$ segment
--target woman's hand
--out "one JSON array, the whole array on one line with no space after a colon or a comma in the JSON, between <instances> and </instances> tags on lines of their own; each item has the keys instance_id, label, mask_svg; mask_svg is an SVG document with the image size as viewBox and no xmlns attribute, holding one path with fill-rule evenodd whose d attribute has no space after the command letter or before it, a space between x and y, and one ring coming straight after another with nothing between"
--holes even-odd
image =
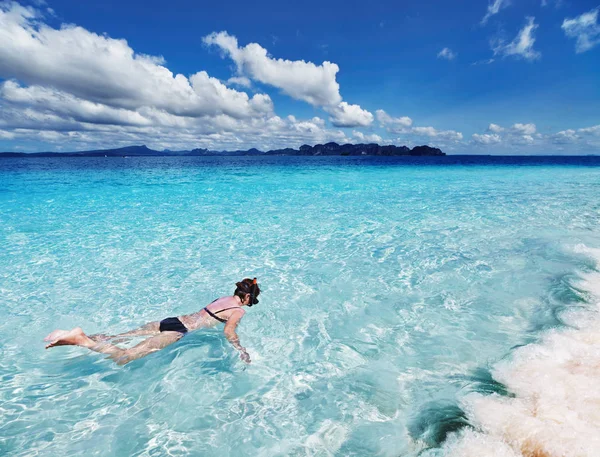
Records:
<instances>
[{"instance_id":1,"label":"woman's hand","mask_svg":"<svg viewBox=\"0 0 600 457\"><path fill-rule=\"evenodd\" d=\"M249 354L245 351L245 350L241 352L240 356L241 360L248 364L252 363L251 362Z\"/></svg>"}]
</instances>

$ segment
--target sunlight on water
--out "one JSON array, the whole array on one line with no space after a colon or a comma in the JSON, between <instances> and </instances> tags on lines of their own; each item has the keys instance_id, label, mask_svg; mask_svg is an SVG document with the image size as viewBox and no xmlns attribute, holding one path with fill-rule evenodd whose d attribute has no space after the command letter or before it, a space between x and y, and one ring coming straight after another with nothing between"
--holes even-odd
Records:
<instances>
[{"instance_id":1,"label":"sunlight on water","mask_svg":"<svg viewBox=\"0 0 600 457\"><path fill-rule=\"evenodd\" d=\"M0 163L0 307L2 311L0 357L0 455L93 455L336 456L496 455L501 456L591 456L598 447L599 354L597 264L600 181L600 167L555 165L434 165L370 159L219 158L211 159L111 159L5 160ZM86 332L118 333L169 316L196 311L220 295L232 293L236 280L257 275L263 291L260 304L249 309L238 331L254 362L246 368L218 329L194 332L166 349L122 367L81 348L43 349L43 337L54 328L82 327Z\"/></svg>"}]
</instances>

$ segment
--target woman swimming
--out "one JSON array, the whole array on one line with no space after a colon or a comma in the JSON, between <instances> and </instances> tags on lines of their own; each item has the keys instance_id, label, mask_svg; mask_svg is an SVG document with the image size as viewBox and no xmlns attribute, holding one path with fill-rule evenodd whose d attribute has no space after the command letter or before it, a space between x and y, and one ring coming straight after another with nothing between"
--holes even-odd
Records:
<instances>
[{"instance_id":1,"label":"woman swimming","mask_svg":"<svg viewBox=\"0 0 600 457\"><path fill-rule=\"evenodd\" d=\"M251 306L258 303L257 295L261 294L256 278L252 279L247 278L237 283L233 296L228 296L217 299L198 312L192 314L167 318L159 322L151 322L135 330L113 336L99 335L87 336L81 328L77 327L70 330L55 330L44 339L49 343L45 349L57 346L72 345L84 347L96 352L108 354L117 364L122 365L145 356L161 349L179 340L189 331L215 326L220 322L225 323L224 332L226 338L240 353L240 357L245 363L250 363L250 358L245 348L241 344L235 330L245 313L244 306ZM130 349L122 349L107 341L118 342L140 336L151 336Z\"/></svg>"}]
</instances>

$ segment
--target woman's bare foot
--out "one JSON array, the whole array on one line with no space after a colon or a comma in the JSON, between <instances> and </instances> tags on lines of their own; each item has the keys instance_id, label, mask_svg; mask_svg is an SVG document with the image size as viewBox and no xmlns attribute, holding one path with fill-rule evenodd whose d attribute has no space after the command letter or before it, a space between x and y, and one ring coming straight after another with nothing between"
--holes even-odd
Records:
<instances>
[{"instance_id":1,"label":"woman's bare foot","mask_svg":"<svg viewBox=\"0 0 600 457\"><path fill-rule=\"evenodd\" d=\"M46 349L57 346L66 345L73 345L89 347L95 343L90 338L86 336L80 327L76 327L71 330L56 330L49 334L44 340L50 343L46 345Z\"/></svg>"}]
</instances>

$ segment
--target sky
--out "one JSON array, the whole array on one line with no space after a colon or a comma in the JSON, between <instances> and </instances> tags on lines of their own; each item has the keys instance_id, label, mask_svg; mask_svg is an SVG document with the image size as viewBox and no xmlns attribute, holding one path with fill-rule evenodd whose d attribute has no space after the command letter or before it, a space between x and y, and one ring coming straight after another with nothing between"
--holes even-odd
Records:
<instances>
[{"instance_id":1,"label":"sky","mask_svg":"<svg viewBox=\"0 0 600 457\"><path fill-rule=\"evenodd\" d=\"M600 154L600 0L460 0L455 2L424 0L358 2L353 0L288 2L256 1L199 2L190 0L107 0L92 2L56 0L0 1L0 151L76 151L144 144L153 149L188 150L201 147L214 150L271 149L329 142L436 146L449 154Z\"/></svg>"}]
</instances>

